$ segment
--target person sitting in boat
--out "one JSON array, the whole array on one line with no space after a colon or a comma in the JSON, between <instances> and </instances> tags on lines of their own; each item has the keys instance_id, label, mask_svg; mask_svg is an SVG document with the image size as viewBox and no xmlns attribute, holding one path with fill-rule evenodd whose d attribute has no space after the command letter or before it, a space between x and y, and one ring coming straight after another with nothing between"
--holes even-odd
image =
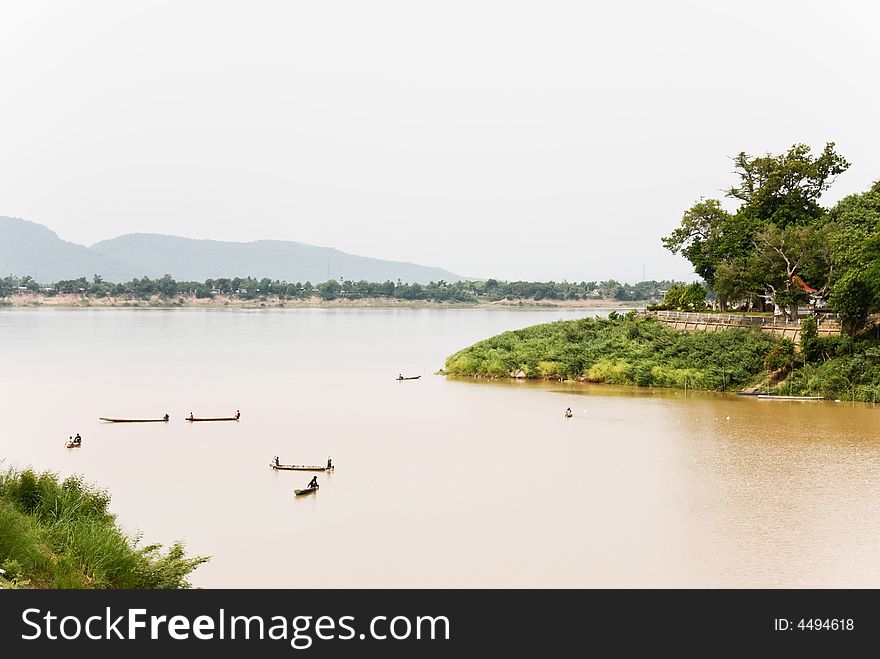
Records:
<instances>
[{"instance_id":1,"label":"person sitting in boat","mask_svg":"<svg viewBox=\"0 0 880 659\"><path fill-rule=\"evenodd\" d=\"M238 420L240 417L240 411L237 410L235 415L235 419Z\"/></svg>"},{"instance_id":2,"label":"person sitting in boat","mask_svg":"<svg viewBox=\"0 0 880 659\"><path fill-rule=\"evenodd\" d=\"M190 412L190 414L188 418L188 420L192 421L194 419L194 415L193 412Z\"/></svg>"},{"instance_id":3,"label":"person sitting in boat","mask_svg":"<svg viewBox=\"0 0 880 659\"><path fill-rule=\"evenodd\" d=\"M79 433L77 433L74 437L73 439L74 443L79 444L81 444L81 437Z\"/></svg>"},{"instance_id":4,"label":"person sitting in boat","mask_svg":"<svg viewBox=\"0 0 880 659\"><path fill-rule=\"evenodd\" d=\"M329 456L328 457L326 469L328 470L332 469L332 462Z\"/></svg>"},{"instance_id":5,"label":"person sitting in boat","mask_svg":"<svg viewBox=\"0 0 880 659\"><path fill-rule=\"evenodd\" d=\"M402 374L399 374L398 376L398 380L403 380L404 378Z\"/></svg>"},{"instance_id":6,"label":"person sitting in boat","mask_svg":"<svg viewBox=\"0 0 880 659\"><path fill-rule=\"evenodd\" d=\"M565 412L565 417L571 417L572 415L572 411L570 407L568 407Z\"/></svg>"},{"instance_id":7,"label":"person sitting in boat","mask_svg":"<svg viewBox=\"0 0 880 659\"><path fill-rule=\"evenodd\" d=\"M312 480L308 483L307 489L316 488L318 487L317 476L313 476Z\"/></svg>"},{"instance_id":8,"label":"person sitting in boat","mask_svg":"<svg viewBox=\"0 0 880 659\"><path fill-rule=\"evenodd\" d=\"M169 421L170 416L166 413L163 418L163 419L165 422Z\"/></svg>"}]
</instances>

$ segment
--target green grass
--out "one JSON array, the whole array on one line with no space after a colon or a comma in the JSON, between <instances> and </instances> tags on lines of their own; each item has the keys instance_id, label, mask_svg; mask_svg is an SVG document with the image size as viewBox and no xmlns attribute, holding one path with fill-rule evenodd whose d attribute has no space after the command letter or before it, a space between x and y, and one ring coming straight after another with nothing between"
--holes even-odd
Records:
<instances>
[{"instance_id":1,"label":"green grass","mask_svg":"<svg viewBox=\"0 0 880 659\"><path fill-rule=\"evenodd\" d=\"M86 588L188 588L188 575L209 558L186 556L182 544L176 543L163 552L160 545L140 546L140 536L129 537L118 525L114 515L107 511L110 499L106 491L85 483L81 478L73 477L60 481L54 473L8 470L0 475L0 566L6 573L0 582L3 587Z\"/></svg>"},{"instance_id":2,"label":"green grass","mask_svg":"<svg viewBox=\"0 0 880 659\"><path fill-rule=\"evenodd\" d=\"M776 387L777 393L797 395L820 396L831 399L873 402L880 400L880 341L864 336L855 339L847 336L837 336L818 339L814 350L806 350L796 358L796 367L786 379Z\"/></svg>"},{"instance_id":3,"label":"green grass","mask_svg":"<svg viewBox=\"0 0 880 659\"><path fill-rule=\"evenodd\" d=\"M528 378L564 379L628 385L725 390L737 389L759 380L771 365L773 355L786 341L756 330L735 328L716 333L676 331L651 318L636 316L633 312L622 317L612 313L609 317L556 322L503 333L473 345L450 356L446 362L445 372L450 375L501 378L511 377L519 370Z\"/></svg>"}]
</instances>

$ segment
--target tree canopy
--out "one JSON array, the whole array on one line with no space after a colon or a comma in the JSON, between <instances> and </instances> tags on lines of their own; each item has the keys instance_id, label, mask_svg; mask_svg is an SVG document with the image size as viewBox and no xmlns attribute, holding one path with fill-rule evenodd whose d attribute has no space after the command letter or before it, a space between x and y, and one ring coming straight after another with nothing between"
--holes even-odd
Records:
<instances>
[{"instance_id":1,"label":"tree canopy","mask_svg":"<svg viewBox=\"0 0 880 659\"><path fill-rule=\"evenodd\" d=\"M725 190L727 198L739 203L733 211L725 210L720 199L701 199L685 212L678 227L661 240L668 250L683 255L716 294L723 310L731 303L767 299L789 318L797 318L798 308L812 298L827 298L830 308L838 312L850 332L861 330L870 314L880 309L880 200L880 182L865 193L848 196L830 209L821 205L821 197L850 165L831 141L815 156L805 144L796 144L783 154L754 156L741 152L733 160L737 183Z\"/></svg>"}]
</instances>

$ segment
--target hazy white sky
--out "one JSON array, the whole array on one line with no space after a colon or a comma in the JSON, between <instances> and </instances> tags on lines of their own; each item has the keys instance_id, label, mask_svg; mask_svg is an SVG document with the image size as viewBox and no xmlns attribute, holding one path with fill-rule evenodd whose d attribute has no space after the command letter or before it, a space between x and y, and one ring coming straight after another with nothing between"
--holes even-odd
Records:
<instances>
[{"instance_id":1,"label":"hazy white sky","mask_svg":"<svg viewBox=\"0 0 880 659\"><path fill-rule=\"evenodd\" d=\"M443 266L463 275L532 279L624 279L692 277L688 263L663 251L659 240L699 196L715 196L732 181L729 155L783 150L796 141L819 147L831 139L854 166L838 180L829 201L866 188L880 176L880 4L874 1L578 2L258 1L53 2L0 0L0 215L18 216L48 225L66 239L86 244L127 232L155 232L224 240L285 239L330 246L357 254Z\"/></svg>"}]
</instances>

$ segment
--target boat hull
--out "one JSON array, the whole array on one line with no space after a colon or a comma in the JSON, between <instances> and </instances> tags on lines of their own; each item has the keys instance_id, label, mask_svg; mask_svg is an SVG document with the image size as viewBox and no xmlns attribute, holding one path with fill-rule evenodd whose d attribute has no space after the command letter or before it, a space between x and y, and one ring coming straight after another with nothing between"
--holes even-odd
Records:
<instances>
[{"instance_id":1,"label":"boat hull","mask_svg":"<svg viewBox=\"0 0 880 659\"><path fill-rule=\"evenodd\" d=\"M761 399L790 400L801 401L819 401L824 399L820 396L797 396L775 395L763 395L758 395L758 398Z\"/></svg>"},{"instance_id":2,"label":"boat hull","mask_svg":"<svg viewBox=\"0 0 880 659\"><path fill-rule=\"evenodd\" d=\"M301 465L277 465L270 462L269 466L276 470L303 471L332 471L334 467L319 466Z\"/></svg>"},{"instance_id":3,"label":"boat hull","mask_svg":"<svg viewBox=\"0 0 880 659\"><path fill-rule=\"evenodd\" d=\"M168 422L168 419L122 419L108 418L100 417L99 420L110 423L163 423Z\"/></svg>"},{"instance_id":4,"label":"boat hull","mask_svg":"<svg viewBox=\"0 0 880 659\"><path fill-rule=\"evenodd\" d=\"M314 493L319 489L319 485L311 488L297 489L294 490L294 494L297 496L302 496Z\"/></svg>"}]
</instances>

